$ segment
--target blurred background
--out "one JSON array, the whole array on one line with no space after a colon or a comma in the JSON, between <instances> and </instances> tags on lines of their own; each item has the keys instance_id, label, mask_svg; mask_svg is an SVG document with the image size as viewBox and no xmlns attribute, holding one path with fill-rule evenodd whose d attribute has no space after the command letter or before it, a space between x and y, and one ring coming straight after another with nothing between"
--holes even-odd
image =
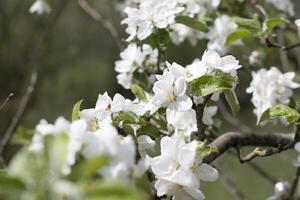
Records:
<instances>
[{"instance_id":1,"label":"blurred background","mask_svg":"<svg viewBox=\"0 0 300 200\"><path fill-rule=\"evenodd\" d=\"M118 92L130 98L129 92L122 89L117 83L114 70L114 62L119 59L119 49L116 42L102 26L102 25L87 15L79 5L77 0L50 0L52 11L50 15L42 15L30 14L28 11L34 0L0 0L0 105L10 93L14 94L6 106L0 113L0 137L6 132L14 117L21 101L29 84L32 73L37 72L37 81L33 92L17 126L33 128L42 118L52 122L59 116L63 116L69 119L71 115L73 105L80 99L84 99L83 108L93 107L97 99L98 94L107 91L111 95ZM216 164L250 200L264 199L273 194L273 185L269 180L261 176L247 164L240 164L236 156L226 155L217 161ZM290 131L292 129L273 124L262 128L255 127L256 117L252 112L251 97L245 93L245 88L247 88L251 77L247 70L241 70L239 75L241 82L237 89L242 109L237 117L249 126L262 132L273 131L271 132ZM289 153L284 153L271 158L255 159L254 163L273 176L285 181L292 178L295 170L291 161L296 155ZM169 45L166 57L169 62L175 61L180 64L185 65L190 63L196 58L201 56L205 49L205 42L200 42L196 47L192 47L188 41L180 46ZM127 37L120 23L122 16L113 4L112 0L92 0L91 5L101 14L103 18L110 21L116 28L120 38ZM229 193L224 186L228 180L219 179L216 183L202 183L208 200L227 200L234 199ZM275 49L268 49L264 62L265 66L280 65L280 52ZM232 54L240 59L242 63L247 61L251 51L244 50L243 47L237 47L232 50ZM6 159L9 159L17 147L10 145L4 153ZM222 132L236 129L224 122L221 128ZM298 70L300 66L291 63L289 70ZM294 50L293 54L300 57L299 50ZM256 44L248 44L253 49L257 49ZM295 1L297 6L300 6L300 1ZM217 118L222 119L222 115L218 114Z\"/></svg>"}]
</instances>

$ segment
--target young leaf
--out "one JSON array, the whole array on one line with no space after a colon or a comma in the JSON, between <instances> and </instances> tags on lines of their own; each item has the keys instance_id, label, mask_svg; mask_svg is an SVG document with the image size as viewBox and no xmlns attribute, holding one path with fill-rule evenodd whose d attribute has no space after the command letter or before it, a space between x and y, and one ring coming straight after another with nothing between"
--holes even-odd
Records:
<instances>
[{"instance_id":1,"label":"young leaf","mask_svg":"<svg viewBox=\"0 0 300 200\"><path fill-rule=\"evenodd\" d=\"M230 107L233 114L234 115L235 115L239 112L240 108L239 102L235 93L234 90L226 90L225 92L224 90L225 97Z\"/></svg>"},{"instance_id":2,"label":"young leaf","mask_svg":"<svg viewBox=\"0 0 300 200\"><path fill-rule=\"evenodd\" d=\"M30 144L32 142L32 138L34 134L34 130L27 129L23 127L18 127L15 134L14 135L12 139L12 142L13 144L26 145Z\"/></svg>"},{"instance_id":3,"label":"young leaf","mask_svg":"<svg viewBox=\"0 0 300 200\"><path fill-rule=\"evenodd\" d=\"M251 19L238 17L234 17L233 19L235 22L235 23L239 25L239 27L247 28L248 29L252 29L259 30L261 25L260 26L260 22L256 19Z\"/></svg>"},{"instance_id":4,"label":"young leaf","mask_svg":"<svg viewBox=\"0 0 300 200\"><path fill-rule=\"evenodd\" d=\"M182 24L183 24L191 28L204 32L208 32L209 30L206 24L200 21L190 17L186 16L177 16L176 18L176 22Z\"/></svg>"},{"instance_id":5,"label":"young leaf","mask_svg":"<svg viewBox=\"0 0 300 200\"><path fill-rule=\"evenodd\" d=\"M251 37L252 33L248 30L244 28L239 28L241 29L238 29L233 32L228 36L226 41L226 45L230 45L237 41L238 40L249 37Z\"/></svg>"},{"instance_id":6,"label":"young leaf","mask_svg":"<svg viewBox=\"0 0 300 200\"><path fill-rule=\"evenodd\" d=\"M135 94L138 98L140 100L145 100L146 98L146 96L144 90L139 86L135 84L131 86L131 90L133 94Z\"/></svg>"},{"instance_id":7,"label":"young leaf","mask_svg":"<svg viewBox=\"0 0 300 200\"><path fill-rule=\"evenodd\" d=\"M281 118L287 118L287 119L290 124L294 124L297 123L300 117L300 114L295 110L285 105L279 104L274 106L273 106L266 110L262 115L259 120L259 123L263 122L263 121L276 119Z\"/></svg>"},{"instance_id":8,"label":"young leaf","mask_svg":"<svg viewBox=\"0 0 300 200\"><path fill-rule=\"evenodd\" d=\"M219 74L221 75L206 75L196 79L189 83L188 88L188 90L191 95L198 96L206 96L217 92L221 92L226 90L231 89L234 81L233 77L226 75L222 74L224 75Z\"/></svg>"},{"instance_id":9,"label":"young leaf","mask_svg":"<svg viewBox=\"0 0 300 200\"><path fill-rule=\"evenodd\" d=\"M264 35L268 34L271 30L277 26L278 26L284 25L290 23L289 21L283 18L269 18L271 19L266 19L263 24L263 29L261 34Z\"/></svg>"},{"instance_id":10,"label":"young leaf","mask_svg":"<svg viewBox=\"0 0 300 200\"><path fill-rule=\"evenodd\" d=\"M72 113L72 121L74 121L78 119L79 119L80 115L79 117L81 104L83 101L84 100L81 100L79 101L74 105Z\"/></svg>"}]
</instances>

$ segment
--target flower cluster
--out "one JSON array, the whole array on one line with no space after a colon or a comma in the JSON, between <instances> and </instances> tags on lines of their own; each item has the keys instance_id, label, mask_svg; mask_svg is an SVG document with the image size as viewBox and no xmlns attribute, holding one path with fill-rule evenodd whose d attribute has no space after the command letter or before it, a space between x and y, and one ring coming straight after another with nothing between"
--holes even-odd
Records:
<instances>
[{"instance_id":1,"label":"flower cluster","mask_svg":"<svg viewBox=\"0 0 300 200\"><path fill-rule=\"evenodd\" d=\"M119 73L117 76L118 83L124 87L126 89L130 89L133 75L134 72L141 73L145 73L149 72L152 73L157 69L158 55L158 51L157 49L153 49L150 45L145 44L140 47L136 44L132 43L122 52L120 54L121 60L116 61L115 66L115 70Z\"/></svg>"},{"instance_id":2,"label":"flower cluster","mask_svg":"<svg viewBox=\"0 0 300 200\"><path fill-rule=\"evenodd\" d=\"M62 135L67 135L67 147L64 164L60 172L66 175L70 174L72 166L78 161L78 156L80 155L87 159L92 159L98 156L107 156L110 160L109 165L99 170L99 174L102 175L104 179L108 180L129 181L131 176L136 175L142 175L148 167L145 164L145 160L141 160L137 165L135 162L135 154L136 156L135 144L132 136L121 137L118 133L115 127L109 124L105 124L102 128L92 133L88 130L88 126L85 120L83 119L78 120L71 123L60 116L54 124L50 124L43 120L38 124L31 144L28 150L37 154L43 152L45 148L44 141L47 136L58 137Z\"/></svg>"},{"instance_id":3,"label":"flower cluster","mask_svg":"<svg viewBox=\"0 0 300 200\"><path fill-rule=\"evenodd\" d=\"M176 14L180 13L184 8L178 6L177 0L166 0L162 1L158 0L141 0L138 8L134 8L128 7L125 9L125 13L129 16L123 20L121 24L127 24L126 32L131 36L126 40L130 41L136 37L140 40L144 40L153 33L155 29L161 29L166 28L170 25L175 23Z\"/></svg>"},{"instance_id":4,"label":"flower cluster","mask_svg":"<svg viewBox=\"0 0 300 200\"><path fill-rule=\"evenodd\" d=\"M272 106L276 104L289 104L289 99L293 94L292 89L298 88L300 86L298 83L292 82L295 76L295 72L281 73L276 67L272 67L268 70L264 69L252 73L252 81L246 91L248 93L252 93L252 97L251 101L255 107L255 112L259 120L264 111L265 111Z\"/></svg>"},{"instance_id":5,"label":"flower cluster","mask_svg":"<svg viewBox=\"0 0 300 200\"><path fill-rule=\"evenodd\" d=\"M175 199L185 199L189 196L194 199L201 200L205 198L203 193L199 190L200 186L200 180L207 181L215 181L218 177L218 171L209 165L202 163L202 159L201 155L198 150L198 145L196 141L193 141L189 143L185 143L182 139L175 137L163 137L160 144L161 146L161 155L156 157L152 158L150 162L151 168L157 179L154 185L157 191L157 195L160 197L164 195L171 196Z\"/></svg>"}]
</instances>

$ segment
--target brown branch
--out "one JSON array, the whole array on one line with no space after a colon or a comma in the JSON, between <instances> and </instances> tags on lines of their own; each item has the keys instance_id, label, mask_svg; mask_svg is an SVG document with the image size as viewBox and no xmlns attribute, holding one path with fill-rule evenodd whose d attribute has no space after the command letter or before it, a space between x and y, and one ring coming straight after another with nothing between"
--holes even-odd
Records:
<instances>
[{"instance_id":1,"label":"brown branch","mask_svg":"<svg viewBox=\"0 0 300 200\"><path fill-rule=\"evenodd\" d=\"M211 163L229 149L231 148L247 146L254 146L281 148L285 147L290 144L289 148L293 147L294 141L294 133L290 134L258 134L252 133L248 134L244 134L237 132L230 132L222 135L217 138L212 142L210 144L211 147L215 147L219 150L216 152L214 152L204 157L204 159L203 159L205 163Z\"/></svg>"},{"instance_id":2,"label":"brown branch","mask_svg":"<svg viewBox=\"0 0 300 200\"><path fill-rule=\"evenodd\" d=\"M265 41L267 47L274 48L278 48L282 50L287 51L295 48L300 47L300 42L295 43L287 46L281 45L278 44L273 42L268 38L266 38Z\"/></svg>"},{"instance_id":3,"label":"brown branch","mask_svg":"<svg viewBox=\"0 0 300 200\"><path fill-rule=\"evenodd\" d=\"M10 99L14 94L12 93L10 93L6 98L2 104L0 106L0 111L2 111Z\"/></svg>"},{"instance_id":4,"label":"brown branch","mask_svg":"<svg viewBox=\"0 0 300 200\"><path fill-rule=\"evenodd\" d=\"M292 142L284 147L280 147L275 149L273 148L262 149L259 147L255 148L252 152L247 155L243 157L239 156L240 161L241 163L248 162L258 157L268 157L281 152L290 148L294 145L293 144Z\"/></svg>"},{"instance_id":5,"label":"brown branch","mask_svg":"<svg viewBox=\"0 0 300 200\"><path fill-rule=\"evenodd\" d=\"M2 159L3 161L2 154L6 146L11 138L13 134L13 132L22 115L23 114L27 104L34 89L35 83L36 83L37 75L36 73L32 73L29 85L26 90L25 94L21 100L21 101L14 117L3 137L0 143L0 156Z\"/></svg>"},{"instance_id":6,"label":"brown branch","mask_svg":"<svg viewBox=\"0 0 300 200\"><path fill-rule=\"evenodd\" d=\"M86 0L78 0L78 4L81 9L96 22L100 24L111 36L113 40L117 46L120 51L122 48L122 43L120 42L118 32L111 22L107 20L103 19L102 15L96 10L88 4Z\"/></svg>"}]
</instances>

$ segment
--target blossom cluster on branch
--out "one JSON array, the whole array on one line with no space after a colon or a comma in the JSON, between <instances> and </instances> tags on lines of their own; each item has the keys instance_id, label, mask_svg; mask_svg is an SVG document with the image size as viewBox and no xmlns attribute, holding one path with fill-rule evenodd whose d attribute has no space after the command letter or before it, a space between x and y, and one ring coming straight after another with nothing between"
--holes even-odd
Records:
<instances>
[{"instance_id":1,"label":"blossom cluster on branch","mask_svg":"<svg viewBox=\"0 0 300 200\"><path fill-rule=\"evenodd\" d=\"M289 17L295 14L292 1L267 0L261 5L256 1L233 0L233 2L246 10L246 17L239 17L237 9L231 9L232 4L219 0L126 0L116 5L118 11L122 11L123 19L121 23L129 37L123 42L127 45L120 53L120 57L115 63L114 69L117 73L117 80L120 85L134 94L134 99L128 99L118 93L111 97L107 93L99 94L96 104L93 108L81 109L81 101L75 104L70 122L60 116L53 125L42 119L34 130L21 130L16 136L16 140L25 144L24 148L13 158L4 173L0 172L0 184L2 179L19 187L15 194L16 199L63 199L97 199L97 195L107 195L107 199L155 199L167 199L182 200L191 199L204 200L205 196L201 189L202 181L216 181L221 174L211 163L230 148L236 148L241 162L250 161L256 157L266 157L294 147L299 152L299 130L300 116L297 103L294 98L294 90L300 86L295 80L296 74L292 72L281 72L278 67L267 67L258 69L263 62L263 55L256 49L248 54L247 58L234 56L233 47L246 48L246 42L255 41L262 45L279 48L281 54L300 45L283 46L272 42L272 35L289 27L297 38L300 28L299 19L291 23ZM252 133L244 136L234 133L225 134L220 130L215 116L218 111L218 102L225 100L232 113L227 120L240 129L240 120L233 117L240 111L240 105L235 90L241 81L239 71L249 71L249 67L253 78L245 92L252 94L251 101L255 107L254 111L257 117L257 125L264 125L270 120L283 120L283 124L296 127L292 137L272 134L266 136ZM187 39L195 46L199 42L205 43L207 48L190 64L184 65L169 61L165 55L169 47L169 42L179 45ZM275 186L275 194L267 200L293 198L300 171L293 183L279 181ZM37 0L30 8L30 13L50 13L51 9L45 0ZM243 159L240 154L239 148L244 146L256 146L255 150ZM269 6L284 17L271 17L266 13ZM0 189L0 193L9 194L10 190ZM147 182L147 188L141 186L140 181ZM258 148L262 146L272 148L263 150ZM252 16L247 16L248 8ZM37 165L31 168L32 161ZM116 194L111 188L116 188Z\"/></svg>"}]
</instances>

